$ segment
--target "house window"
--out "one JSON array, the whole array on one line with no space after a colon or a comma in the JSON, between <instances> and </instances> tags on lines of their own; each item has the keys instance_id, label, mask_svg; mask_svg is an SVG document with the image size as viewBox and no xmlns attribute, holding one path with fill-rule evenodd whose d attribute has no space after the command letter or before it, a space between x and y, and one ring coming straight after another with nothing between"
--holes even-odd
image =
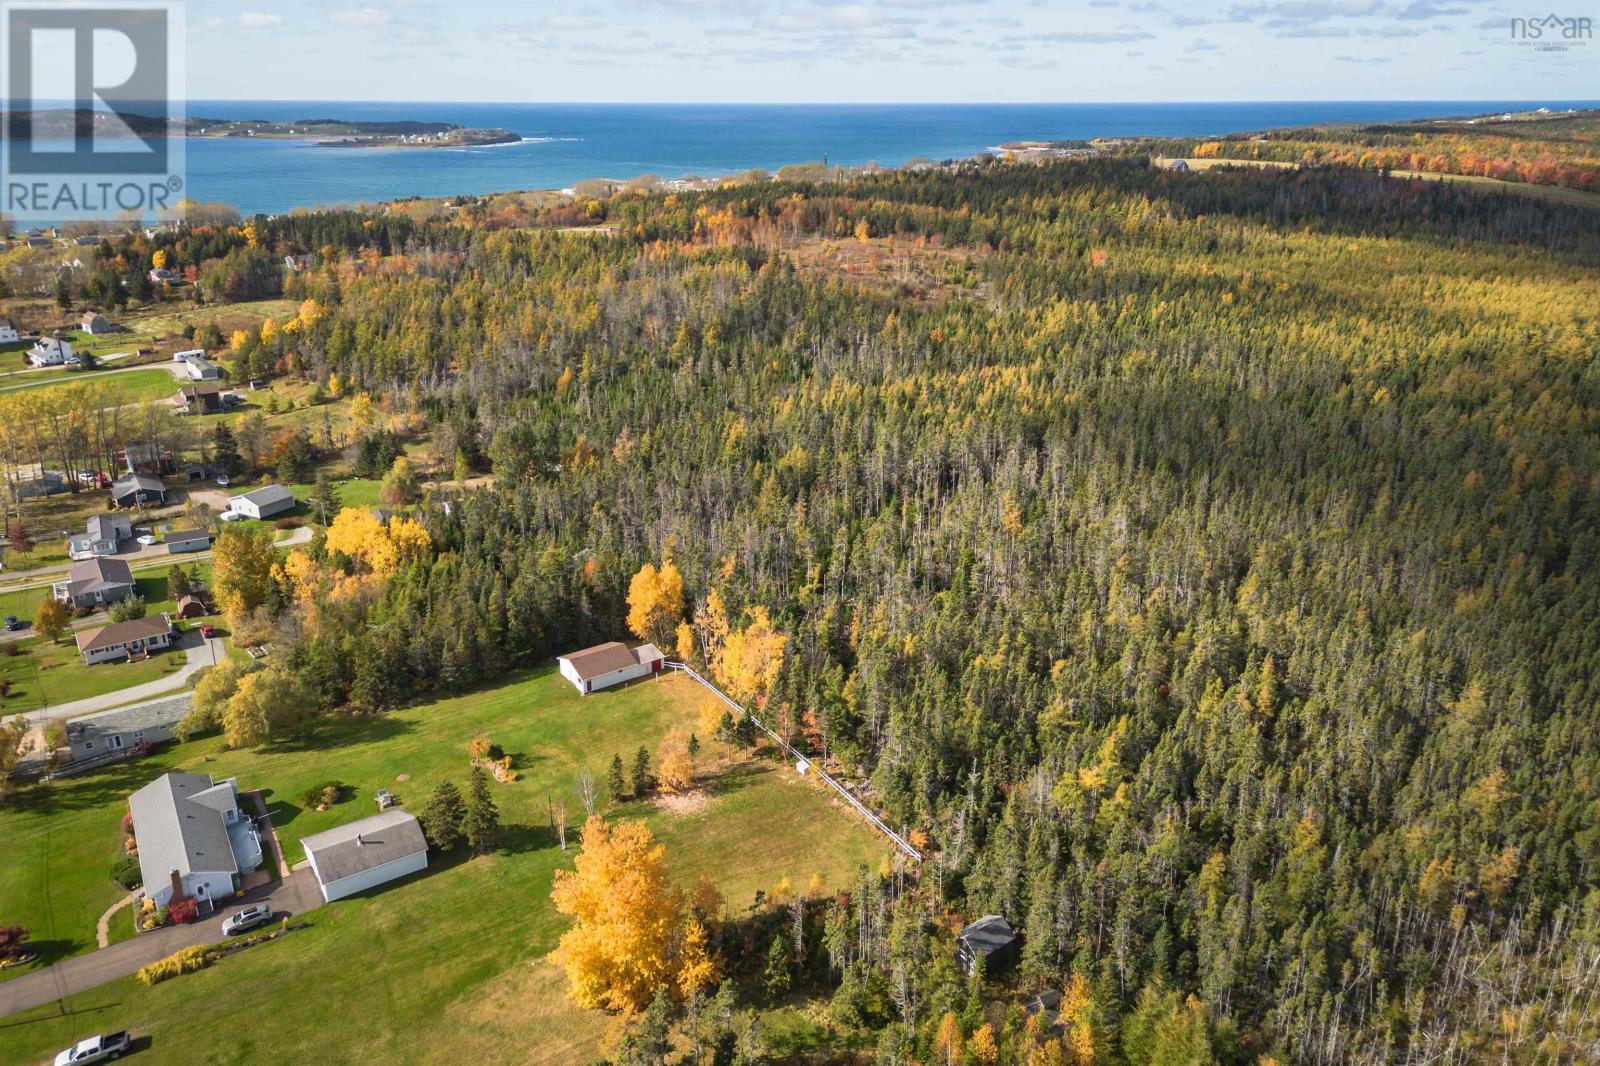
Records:
<instances>
[{"instance_id":1,"label":"house window","mask_svg":"<svg viewBox=\"0 0 1600 1066\"><path fill-rule=\"evenodd\" d=\"M120 734L113 734L108 739L108 748L112 750L120 750L123 746L123 740Z\"/></svg>"},{"instance_id":2,"label":"house window","mask_svg":"<svg viewBox=\"0 0 1600 1066\"><path fill-rule=\"evenodd\" d=\"M139 743L143 738L144 734L143 730L137 730L133 735L133 740L135 744Z\"/></svg>"}]
</instances>

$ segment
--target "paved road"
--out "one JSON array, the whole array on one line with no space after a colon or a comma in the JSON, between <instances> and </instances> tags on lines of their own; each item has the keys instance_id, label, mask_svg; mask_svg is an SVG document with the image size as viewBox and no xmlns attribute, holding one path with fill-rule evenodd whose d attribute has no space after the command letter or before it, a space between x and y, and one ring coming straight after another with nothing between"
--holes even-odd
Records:
<instances>
[{"instance_id":1,"label":"paved road","mask_svg":"<svg viewBox=\"0 0 1600 1066\"><path fill-rule=\"evenodd\" d=\"M175 646L186 651L186 664L177 671L157 680L99 695L25 712L29 724L38 724L51 720L60 720L111 709L153 698L186 687L190 677L202 668L223 660L226 654L220 637L205 641L195 629L181 635ZM104 664L90 669L118 669L117 664Z\"/></svg>"},{"instance_id":2,"label":"paved road","mask_svg":"<svg viewBox=\"0 0 1600 1066\"><path fill-rule=\"evenodd\" d=\"M143 966L189 946L224 941L219 923L246 903L269 902L276 917L304 914L322 903L313 873L307 868L293 872L289 878L253 892L218 909L217 913L203 921L159 929L0 983L0 1017L37 1007L134 973Z\"/></svg>"},{"instance_id":3,"label":"paved road","mask_svg":"<svg viewBox=\"0 0 1600 1066\"><path fill-rule=\"evenodd\" d=\"M164 543L112 556L136 568L168 561L174 564L208 560L214 555L210 549L191 553L169 554ZM19 581L22 583L0 585L0 592L10 592L51 586L66 575L71 563L61 563L20 572L6 573L6 581ZM308 543L315 532L311 526L301 526L275 541L274 548L285 548ZM174 513L163 518L147 519L144 523L182 517Z\"/></svg>"}]
</instances>

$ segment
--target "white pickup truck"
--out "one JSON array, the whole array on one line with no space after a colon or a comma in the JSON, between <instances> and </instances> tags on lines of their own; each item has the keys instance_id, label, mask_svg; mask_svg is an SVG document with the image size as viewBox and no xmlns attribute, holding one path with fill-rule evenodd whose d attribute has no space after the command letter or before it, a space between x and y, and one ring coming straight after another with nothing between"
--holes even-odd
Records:
<instances>
[{"instance_id":1,"label":"white pickup truck","mask_svg":"<svg viewBox=\"0 0 1600 1066\"><path fill-rule=\"evenodd\" d=\"M116 1059L131 1048L131 1038L126 1030L115 1033L90 1037L59 1053L54 1060L54 1066L78 1066L85 1064Z\"/></svg>"}]
</instances>

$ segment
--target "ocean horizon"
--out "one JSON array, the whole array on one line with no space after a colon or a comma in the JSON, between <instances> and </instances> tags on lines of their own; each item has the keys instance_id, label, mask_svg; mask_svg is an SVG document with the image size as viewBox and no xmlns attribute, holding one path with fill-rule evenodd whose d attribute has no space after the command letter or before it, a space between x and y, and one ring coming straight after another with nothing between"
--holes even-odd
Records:
<instances>
[{"instance_id":1,"label":"ocean horizon","mask_svg":"<svg viewBox=\"0 0 1600 1066\"><path fill-rule=\"evenodd\" d=\"M1207 136L1285 126L1341 122L1385 122L1547 107L1554 110L1600 106L1594 101L1542 100L1402 101L1323 101L1079 104L558 104L191 100L186 105L189 116L277 121L328 118L374 121L413 119L510 130L526 138L519 144L449 149L334 149L298 140L192 139L187 142L187 196L235 205L246 215L312 207L427 197L565 188L590 178L716 176L819 160L850 167L872 162L894 167L916 158L940 160L972 157L1006 141L1087 139L1098 136Z\"/></svg>"}]
</instances>

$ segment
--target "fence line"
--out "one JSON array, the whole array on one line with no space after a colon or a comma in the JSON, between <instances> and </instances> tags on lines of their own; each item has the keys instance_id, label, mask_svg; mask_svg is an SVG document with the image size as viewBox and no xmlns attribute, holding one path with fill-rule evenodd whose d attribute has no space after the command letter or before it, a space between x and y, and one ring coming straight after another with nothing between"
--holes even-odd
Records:
<instances>
[{"instance_id":1,"label":"fence line","mask_svg":"<svg viewBox=\"0 0 1600 1066\"><path fill-rule=\"evenodd\" d=\"M921 852L873 811L860 801L845 787L819 767L813 759L801 753L754 714L729 697L703 676L685 663L667 660L666 665L689 676L713 694L723 703L739 715L747 717L793 759L801 760L852 807L892 841L900 851L919 863L924 859Z\"/></svg>"}]
</instances>

